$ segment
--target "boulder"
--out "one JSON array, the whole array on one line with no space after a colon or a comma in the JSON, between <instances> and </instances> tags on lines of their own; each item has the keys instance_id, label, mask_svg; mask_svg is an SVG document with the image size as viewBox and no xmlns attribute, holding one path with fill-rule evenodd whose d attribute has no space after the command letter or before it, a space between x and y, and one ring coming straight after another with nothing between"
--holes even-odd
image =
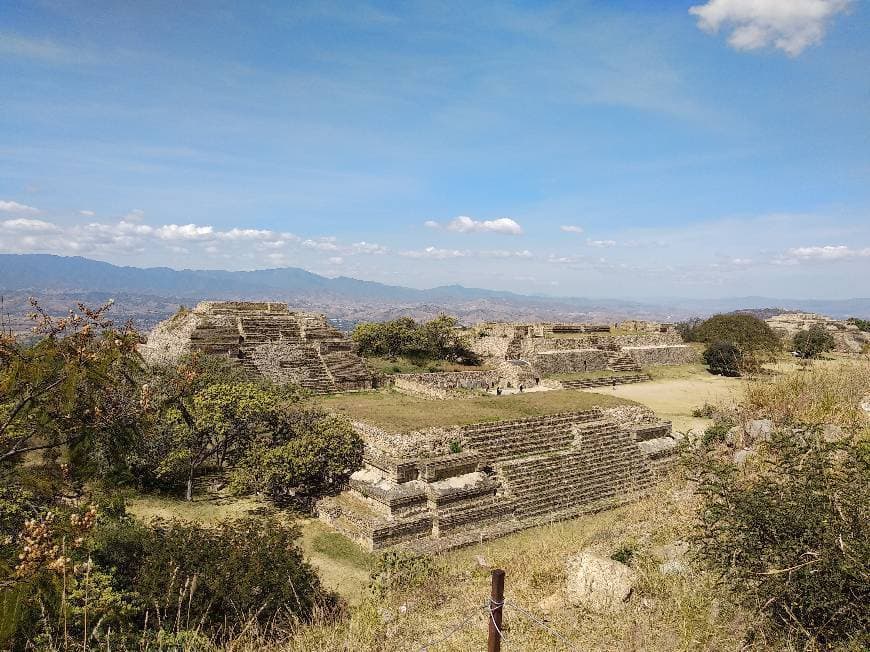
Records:
<instances>
[{"instance_id":1,"label":"boulder","mask_svg":"<svg viewBox=\"0 0 870 652\"><path fill-rule=\"evenodd\" d=\"M769 419L758 419L749 422L746 426L746 431L752 442L763 441L770 441L770 436L773 430L773 422Z\"/></svg>"},{"instance_id":2,"label":"boulder","mask_svg":"<svg viewBox=\"0 0 870 652\"><path fill-rule=\"evenodd\" d=\"M744 467L748 459L756 455L755 451L748 449L742 449L735 452L732 458L733 462L737 467L742 468Z\"/></svg>"},{"instance_id":3,"label":"boulder","mask_svg":"<svg viewBox=\"0 0 870 652\"><path fill-rule=\"evenodd\" d=\"M557 612L563 609L565 605L565 598L559 593L554 593L541 600L538 604L538 610L545 615L549 615Z\"/></svg>"},{"instance_id":4,"label":"boulder","mask_svg":"<svg viewBox=\"0 0 870 652\"><path fill-rule=\"evenodd\" d=\"M861 400L859 404L862 410L866 412L870 417L870 394Z\"/></svg>"},{"instance_id":5,"label":"boulder","mask_svg":"<svg viewBox=\"0 0 870 652\"><path fill-rule=\"evenodd\" d=\"M826 424L823 429L822 434L824 440L829 443L834 443L843 439L847 436L840 427L834 424Z\"/></svg>"},{"instance_id":6,"label":"boulder","mask_svg":"<svg viewBox=\"0 0 870 652\"><path fill-rule=\"evenodd\" d=\"M567 573L566 594L568 602L573 605L583 607L595 612L604 613L620 610L630 597L637 579L636 572L624 564L589 552L583 552L569 559L566 566Z\"/></svg>"}]
</instances>

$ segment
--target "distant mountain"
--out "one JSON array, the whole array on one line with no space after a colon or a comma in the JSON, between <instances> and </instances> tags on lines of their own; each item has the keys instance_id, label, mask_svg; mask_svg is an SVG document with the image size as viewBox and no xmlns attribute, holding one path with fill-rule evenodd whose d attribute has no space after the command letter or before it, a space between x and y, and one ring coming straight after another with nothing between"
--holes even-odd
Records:
<instances>
[{"instance_id":1,"label":"distant mountain","mask_svg":"<svg viewBox=\"0 0 870 652\"><path fill-rule=\"evenodd\" d=\"M0 291L5 297L5 312L19 318L27 312L27 297L36 296L47 309L60 312L77 300L92 304L115 298L115 318L131 318L142 328L150 328L155 322L172 314L182 304L190 305L202 300L284 300L300 310L314 310L342 320L388 319L403 315L426 319L446 311L469 323L486 320L569 320L603 322L632 318L671 321L739 309L763 309L780 305L776 310L801 310L824 313L834 317L870 316L870 299L794 301L759 297L708 300L672 299L643 302L614 299L560 298L533 296L453 285L421 290L344 277L328 278L294 267L247 271L203 270L124 267L80 257L66 257L43 254L0 254Z\"/></svg>"}]
</instances>

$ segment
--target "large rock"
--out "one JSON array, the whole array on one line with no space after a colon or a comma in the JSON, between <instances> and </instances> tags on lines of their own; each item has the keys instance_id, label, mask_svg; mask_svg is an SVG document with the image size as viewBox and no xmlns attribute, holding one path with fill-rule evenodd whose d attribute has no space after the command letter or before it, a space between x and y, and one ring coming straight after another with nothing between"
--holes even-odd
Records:
<instances>
[{"instance_id":1,"label":"large rock","mask_svg":"<svg viewBox=\"0 0 870 652\"><path fill-rule=\"evenodd\" d=\"M773 422L769 419L758 419L749 422L746 427L746 431L752 442L764 441L769 443L770 439L770 436L773 430Z\"/></svg>"},{"instance_id":2,"label":"large rock","mask_svg":"<svg viewBox=\"0 0 870 652\"><path fill-rule=\"evenodd\" d=\"M566 597L570 604L583 607L599 613L613 612L621 609L631 596L638 575L629 567L619 562L587 552L583 552L569 559L567 563Z\"/></svg>"}]
</instances>

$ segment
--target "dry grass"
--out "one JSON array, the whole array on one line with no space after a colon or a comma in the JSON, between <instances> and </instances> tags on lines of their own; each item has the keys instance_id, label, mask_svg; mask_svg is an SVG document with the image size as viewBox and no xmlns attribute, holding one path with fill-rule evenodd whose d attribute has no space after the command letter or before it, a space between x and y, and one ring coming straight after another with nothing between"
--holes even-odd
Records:
<instances>
[{"instance_id":1,"label":"dry grass","mask_svg":"<svg viewBox=\"0 0 870 652\"><path fill-rule=\"evenodd\" d=\"M490 567L500 567L506 570L506 597L564 635L575 649L603 651L641 650L650 651L739 649L750 623L746 615L733 607L716 583L715 578L692 565L686 575L662 575L655 549L686 535L695 507L693 497L677 482L668 482L658 487L650 497L628 506L588 517L524 531L508 537L449 553L439 558L444 572L421 589L365 600L339 622L303 626L280 645L265 646L253 641L232 649L282 651L287 652L352 650L361 652L418 650L443 636L468 615L474 614L466 627L441 644L428 648L435 652L486 649L486 615L482 608L488 594ZM547 614L537 603L559 591L564 582L564 560L587 547L607 556L624 546L634 549L632 564L640 578L633 596L622 612L605 616L570 607ZM525 619L517 610L505 611L506 649L537 651L568 649L544 630Z\"/></svg>"},{"instance_id":2,"label":"dry grass","mask_svg":"<svg viewBox=\"0 0 870 652\"><path fill-rule=\"evenodd\" d=\"M364 392L331 396L320 399L324 408L345 414L351 418L373 424L392 432L404 432L432 427L441 427L491 421L516 419L568 411L586 410L596 406L605 407L628 404L632 402L620 398L575 390L532 392L499 396L488 395L454 400L434 400L410 396L390 391Z\"/></svg>"},{"instance_id":3,"label":"dry grass","mask_svg":"<svg viewBox=\"0 0 870 652\"><path fill-rule=\"evenodd\" d=\"M870 395L870 361L854 360L825 364L815 363L805 369L785 373L770 379L755 381L746 386L745 407L755 414L773 419L776 423L788 423L801 422L819 425L833 423L846 428L859 430L867 424L866 415L859 405L862 398Z\"/></svg>"}]
</instances>

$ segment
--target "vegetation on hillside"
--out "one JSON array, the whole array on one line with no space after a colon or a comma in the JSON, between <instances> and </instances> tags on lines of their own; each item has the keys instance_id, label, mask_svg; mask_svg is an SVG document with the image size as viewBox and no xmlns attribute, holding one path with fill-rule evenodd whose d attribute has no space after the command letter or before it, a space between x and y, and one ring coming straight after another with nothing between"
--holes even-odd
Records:
<instances>
[{"instance_id":1,"label":"vegetation on hillside","mask_svg":"<svg viewBox=\"0 0 870 652\"><path fill-rule=\"evenodd\" d=\"M782 346L780 340L767 323L751 314L739 313L717 314L706 320L694 319L683 322L676 326L685 342L699 342L707 345L705 358L712 372L728 375L757 371L763 363L772 359Z\"/></svg>"},{"instance_id":2,"label":"vegetation on hillside","mask_svg":"<svg viewBox=\"0 0 870 652\"><path fill-rule=\"evenodd\" d=\"M406 317L384 322L366 322L357 325L351 336L363 356L381 356L394 359L400 356L421 360L443 360L468 364L479 364L479 358L471 349L467 337L459 331L457 321L453 316L442 315L423 324Z\"/></svg>"},{"instance_id":3,"label":"vegetation on hillside","mask_svg":"<svg viewBox=\"0 0 870 652\"><path fill-rule=\"evenodd\" d=\"M852 324L860 330L864 332L870 332L870 320L861 319L861 318L852 317L847 320L847 322Z\"/></svg>"},{"instance_id":4,"label":"vegetation on hillside","mask_svg":"<svg viewBox=\"0 0 870 652\"><path fill-rule=\"evenodd\" d=\"M793 351L803 358L808 359L816 358L823 353L834 350L835 342L833 335L821 325L816 324L807 329L802 330L795 334L792 340L792 345Z\"/></svg>"}]
</instances>

